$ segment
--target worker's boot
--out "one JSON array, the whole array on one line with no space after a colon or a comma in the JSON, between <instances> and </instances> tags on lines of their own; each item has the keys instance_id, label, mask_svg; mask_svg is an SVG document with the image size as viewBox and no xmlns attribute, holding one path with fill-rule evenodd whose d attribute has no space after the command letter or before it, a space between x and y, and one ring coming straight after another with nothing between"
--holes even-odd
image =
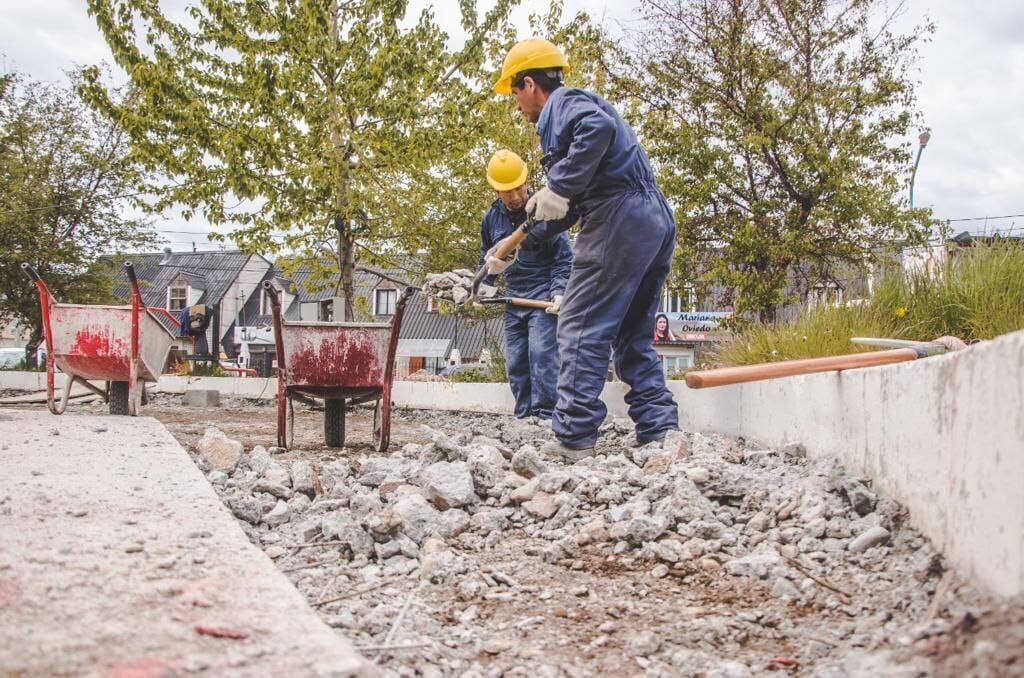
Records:
<instances>
[{"instance_id":1,"label":"worker's boot","mask_svg":"<svg viewBox=\"0 0 1024 678\"><path fill-rule=\"evenodd\" d=\"M686 456L687 446L685 435L677 429L670 429L662 432L654 439L641 442L637 440L632 443L632 447L637 448L645 448L649 445L656 445L659 450L673 452L682 452L683 456Z\"/></svg>"},{"instance_id":2,"label":"worker's boot","mask_svg":"<svg viewBox=\"0 0 1024 678\"><path fill-rule=\"evenodd\" d=\"M542 456L549 459L573 463L594 456L595 452L595 447L579 448L568 447L558 440L554 440L546 443L541 447L540 452Z\"/></svg>"}]
</instances>

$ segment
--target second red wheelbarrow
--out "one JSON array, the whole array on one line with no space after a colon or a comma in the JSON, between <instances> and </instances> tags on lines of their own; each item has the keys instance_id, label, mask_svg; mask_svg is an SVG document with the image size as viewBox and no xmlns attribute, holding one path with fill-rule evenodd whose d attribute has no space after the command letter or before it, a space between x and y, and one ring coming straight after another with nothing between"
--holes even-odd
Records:
<instances>
[{"instance_id":1,"label":"second red wheelbarrow","mask_svg":"<svg viewBox=\"0 0 1024 678\"><path fill-rule=\"evenodd\" d=\"M156 382L164 368L174 337L144 304L132 264L126 261L124 265L131 284L131 304L126 306L70 304L57 302L38 273L26 262L21 267L36 286L39 297L46 350L47 400L48 409L54 414L63 414L67 406L73 384L80 384L106 400L111 414L136 415L141 404L145 382ZM67 376L61 402L55 399L55 373L57 367ZM105 381L104 389L94 385L90 381Z\"/></svg>"},{"instance_id":2,"label":"second red wheelbarrow","mask_svg":"<svg viewBox=\"0 0 1024 678\"><path fill-rule=\"evenodd\" d=\"M345 443L345 408L367 402L376 402L374 421L374 441L379 452L387 451L390 438L391 390L398 339L405 307L414 290L408 287L399 297L391 323L351 323L284 320L279 296L268 281L262 284L271 299L277 358L278 400L277 438L279 447L290 447L293 431L292 399L322 398L324 402L324 424L325 442L328 447L343 447Z\"/></svg>"}]
</instances>

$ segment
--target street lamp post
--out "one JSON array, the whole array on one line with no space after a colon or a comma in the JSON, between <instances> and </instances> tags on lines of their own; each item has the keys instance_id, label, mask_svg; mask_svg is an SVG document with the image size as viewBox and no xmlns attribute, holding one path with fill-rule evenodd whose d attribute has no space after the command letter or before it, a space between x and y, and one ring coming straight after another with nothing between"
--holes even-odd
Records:
<instances>
[{"instance_id":1,"label":"street lamp post","mask_svg":"<svg viewBox=\"0 0 1024 678\"><path fill-rule=\"evenodd\" d=\"M909 203L910 209L914 209L914 184L918 167L922 153L930 138L930 131L926 129L919 136L919 146L912 172L909 190Z\"/></svg>"}]
</instances>

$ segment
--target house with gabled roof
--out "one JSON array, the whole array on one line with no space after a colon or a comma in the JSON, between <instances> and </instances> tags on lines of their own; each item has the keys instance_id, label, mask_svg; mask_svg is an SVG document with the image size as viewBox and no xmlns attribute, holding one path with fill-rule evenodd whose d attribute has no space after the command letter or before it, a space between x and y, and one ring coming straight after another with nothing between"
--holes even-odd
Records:
<instances>
[{"instance_id":1,"label":"house with gabled roof","mask_svg":"<svg viewBox=\"0 0 1024 678\"><path fill-rule=\"evenodd\" d=\"M180 320L186 308L205 305L210 321L204 333L196 337L180 337L177 346L185 354L217 360L223 354L232 359L237 358L238 348L234 339L235 327L247 323L244 313L253 298L260 298L263 280L270 279L274 272L273 264L262 256L248 254L235 250L173 252L169 248L157 253L137 253L118 257L117 261L129 260L133 263L145 304L150 307L165 309L170 317ZM120 297L129 297L129 285L122 275L117 275L114 293ZM177 334L179 328L175 327L168 327Z\"/></svg>"}]
</instances>

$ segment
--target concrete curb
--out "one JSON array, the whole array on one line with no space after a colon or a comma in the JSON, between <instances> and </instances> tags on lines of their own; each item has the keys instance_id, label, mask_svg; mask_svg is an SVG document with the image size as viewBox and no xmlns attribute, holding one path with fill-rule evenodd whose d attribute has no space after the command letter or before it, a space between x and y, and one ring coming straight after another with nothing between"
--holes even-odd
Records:
<instances>
[{"instance_id":1,"label":"concrete curb","mask_svg":"<svg viewBox=\"0 0 1024 678\"><path fill-rule=\"evenodd\" d=\"M364 676L376 673L346 640L323 623L304 598L263 552L251 544L197 467L165 428L153 419L101 416L55 416L39 411L0 411L0 458L4 469L0 486L0 675L165 675L206 671L213 675L246 676L269 675Z\"/></svg>"}]
</instances>

